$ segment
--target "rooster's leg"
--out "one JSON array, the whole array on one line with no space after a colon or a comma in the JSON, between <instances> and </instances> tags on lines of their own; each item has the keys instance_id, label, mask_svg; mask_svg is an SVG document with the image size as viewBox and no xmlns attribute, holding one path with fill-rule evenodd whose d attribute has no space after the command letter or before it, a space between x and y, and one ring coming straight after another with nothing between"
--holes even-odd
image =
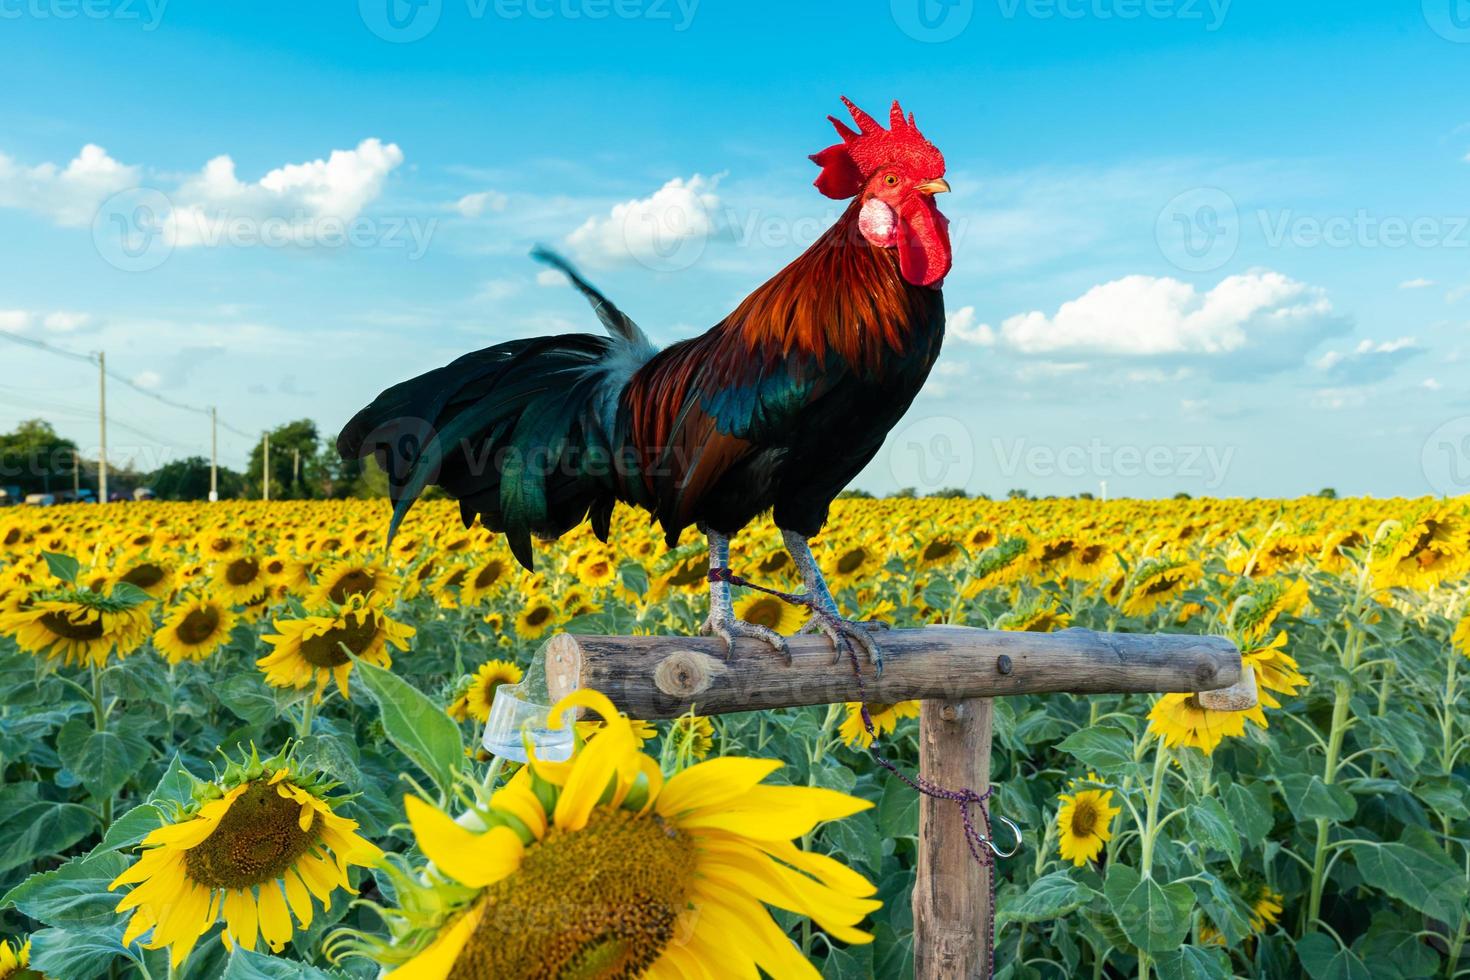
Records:
<instances>
[{"instance_id":1,"label":"rooster's leg","mask_svg":"<svg viewBox=\"0 0 1470 980\"><path fill-rule=\"evenodd\" d=\"M789 666L792 658L785 637L770 628L741 620L735 615L731 593L731 584L712 575L710 579L710 613L699 631L704 635L717 635L725 641L727 659L732 655L735 639L739 637L750 637L766 643L782 654ZM711 572L719 569L729 570L729 536L710 529L704 529L707 536Z\"/></svg>"},{"instance_id":2,"label":"rooster's leg","mask_svg":"<svg viewBox=\"0 0 1470 980\"><path fill-rule=\"evenodd\" d=\"M836 657L840 660L845 643L852 642L862 647L880 675L883 667L882 650L872 635L872 631L887 629L889 624L878 622L860 622L843 619L811 551L806 537L794 531L782 530L783 542L801 574L813 615L801 629L802 633L821 632L832 641Z\"/></svg>"}]
</instances>

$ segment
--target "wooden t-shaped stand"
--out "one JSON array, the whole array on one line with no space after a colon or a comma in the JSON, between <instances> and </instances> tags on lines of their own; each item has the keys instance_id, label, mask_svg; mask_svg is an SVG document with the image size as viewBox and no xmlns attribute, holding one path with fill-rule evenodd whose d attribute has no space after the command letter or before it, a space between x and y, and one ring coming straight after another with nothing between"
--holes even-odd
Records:
<instances>
[{"instance_id":1,"label":"wooden t-shaped stand","mask_svg":"<svg viewBox=\"0 0 1470 980\"><path fill-rule=\"evenodd\" d=\"M824 636L792 636L790 667L762 644L743 639L727 661L722 639L672 636L555 636L545 649L548 690L554 701L580 688L596 688L632 718L674 718L692 709L709 714L866 700L889 703L920 698L920 776L937 786L985 791L989 785L992 697L1020 694L1065 692L1079 694L1174 692L1218 692L1201 698L1208 707L1237 711L1255 704L1255 685L1235 646L1221 636L1106 634L1080 629L1045 634L950 627L881 632L886 668L880 678L864 665L864 693L846 662L834 665L831 643ZM918 873L913 893L915 972L920 979L987 977L984 925L990 919L988 870L971 859L959 807L947 801L920 796Z\"/></svg>"}]
</instances>

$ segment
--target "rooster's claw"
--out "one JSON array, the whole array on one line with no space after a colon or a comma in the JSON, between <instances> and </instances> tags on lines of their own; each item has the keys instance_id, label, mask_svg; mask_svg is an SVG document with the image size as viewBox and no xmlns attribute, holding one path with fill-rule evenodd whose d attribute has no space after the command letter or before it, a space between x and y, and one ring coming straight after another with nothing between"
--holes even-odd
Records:
<instances>
[{"instance_id":1,"label":"rooster's claw","mask_svg":"<svg viewBox=\"0 0 1470 980\"><path fill-rule=\"evenodd\" d=\"M747 622L737 618L717 618L711 615L700 628L701 635L715 635L724 640L726 645L725 660L732 658L735 640L740 637L748 637L765 643L782 655L787 666L791 666L792 658L786 638L779 633L765 626Z\"/></svg>"},{"instance_id":2,"label":"rooster's claw","mask_svg":"<svg viewBox=\"0 0 1470 980\"><path fill-rule=\"evenodd\" d=\"M840 661L848 643L855 643L862 648L878 675L882 675L884 662L881 648L871 634L890 629L890 624L882 621L854 621L816 612L799 631L805 633L822 632L834 645L834 664Z\"/></svg>"}]
</instances>

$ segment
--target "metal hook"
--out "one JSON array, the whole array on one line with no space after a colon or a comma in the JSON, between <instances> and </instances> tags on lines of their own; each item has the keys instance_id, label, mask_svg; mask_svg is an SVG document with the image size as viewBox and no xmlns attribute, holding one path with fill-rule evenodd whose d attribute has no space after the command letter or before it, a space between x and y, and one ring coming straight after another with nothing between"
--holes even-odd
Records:
<instances>
[{"instance_id":1,"label":"metal hook","mask_svg":"<svg viewBox=\"0 0 1470 980\"><path fill-rule=\"evenodd\" d=\"M983 843L999 858L1009 858L1018 853L1023 844L1021 831L1017 824L1006 817L997 815L993 818L998 820L1010 828L1015 838L1016 844L1008 851L1003 851L997 847L991 838L983 834L978 835Z\"/></svg>"}]
</instances>

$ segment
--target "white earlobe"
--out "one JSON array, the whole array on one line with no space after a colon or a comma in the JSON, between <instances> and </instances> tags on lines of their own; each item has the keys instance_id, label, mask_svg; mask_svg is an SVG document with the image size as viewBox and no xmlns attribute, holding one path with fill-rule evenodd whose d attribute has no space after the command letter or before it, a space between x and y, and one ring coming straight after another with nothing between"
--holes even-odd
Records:
<instances>
[{"instance_id":1,"label":"white earlobe","mask_svg":"<svg viewBox=\"0 0 1470 980\"><path fill-rule=\"evenodd\" d=\"M859 228L866 240L877 247L889 247L895 245L897 240L897 220L894 211L885 202L873 197L862 206L859 218Z\"/></svg>"}]
</instances>

